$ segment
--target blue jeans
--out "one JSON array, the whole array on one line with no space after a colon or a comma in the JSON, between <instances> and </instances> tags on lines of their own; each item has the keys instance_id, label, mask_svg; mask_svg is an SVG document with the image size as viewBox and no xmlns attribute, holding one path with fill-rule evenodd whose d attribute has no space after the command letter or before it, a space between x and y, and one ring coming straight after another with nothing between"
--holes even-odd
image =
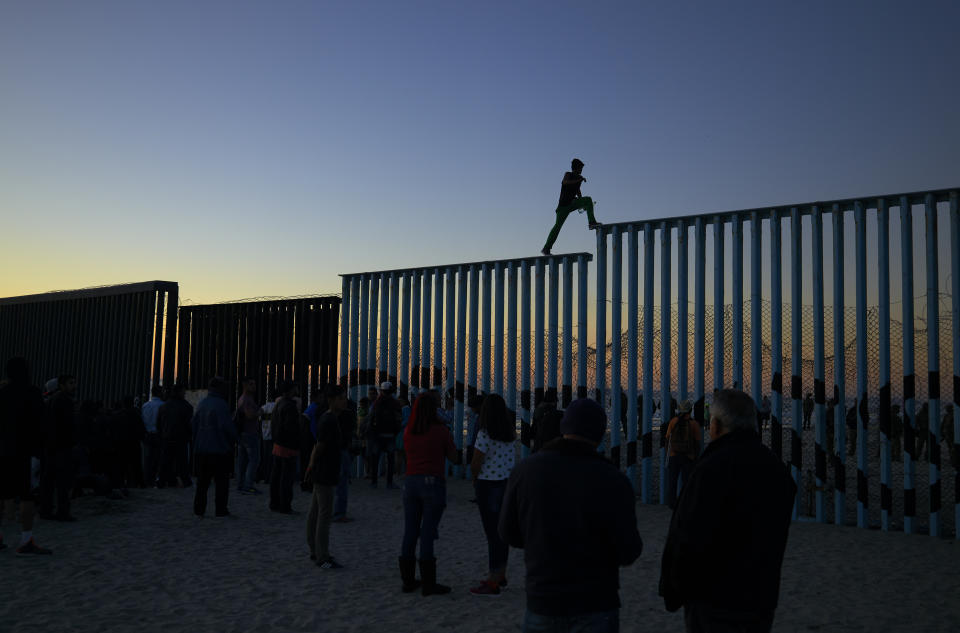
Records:
<instances>
[{"instance_id":1,"label":"blue jeans","mask_svg":"<svg viewBox=\"0 0 960 633\"><path fill-rule=\"evenodd\" d=\"M498 526L503 499L507 484L507 480L492 481L488 480L476 480L475 485L476 497L482 523L488 544L488 551L489 571L494 572L505 571L510 547L499 537Z\"/></svg>"},{"instance_id":2,"label":"blue jeans","mask_svg":"<svg viewBox=\"0 0 960 633\"><path fill-rule=\"evenodd\" d=\"M438 535L438 526L446 505L446 490L445 481L436 476L424 475L408 475L404 480L402 497L404 508L404 530L400 556L407 558L416 558L416 543L420 540L420 560L434 558L434 541Z\"/></svg>"},{"instance_id":3,"label":"blue jeans","mask_svg":"<svg viewBox=\"0 0 960 633\"><path fill-rule=\"evenodd\" d=\"M692 473L695 461L684 455L676 455L668 458L667 465L666 502L670 508L675 508L678 494L678 485L681 474L683 478L683 483L685 486Z\"/></svg>"},{"instance_id":4,"label":"blue jeans","mask_svg":"<svg viewBox=\"0 0 960 633\"><path fill-rule=\"evenodd\" d=\"M237 463L237 471L238 489L242 490L252 488L256 480L256 475L260 460L260 434L257 432L243 432L240 437L239 448L239 453Z\"/></svg>"},{"instance_id":5,"label":"blue jeans","mask_svg":"<svg viewBox=\"0 0 960 633\"><path fill-rule=\"evenodd\" d=\"M341 463L339 480L335 490L335 499L333 509L333 519L345 517L347 509L348 495L352 457L349 450L345 449L341 451Z\"/></svg>"},{"instance_id":6,"label":"blue jeans","mask_svg":"<svg viewBox=\"0 0 960 633\"><path fill-rule=\"evenodd\" d=\"M610 611L589 613L571 616L547 616L538 614L526 609L523 629L523 633L619 633L619 609Z\"/></svg>"}]
</instances>

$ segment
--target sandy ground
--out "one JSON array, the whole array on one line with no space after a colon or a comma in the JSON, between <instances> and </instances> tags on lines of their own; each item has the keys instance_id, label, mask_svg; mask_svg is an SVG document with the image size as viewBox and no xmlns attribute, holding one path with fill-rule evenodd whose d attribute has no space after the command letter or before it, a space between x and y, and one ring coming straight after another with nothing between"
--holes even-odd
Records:
<instances>
[{"instance_id":1,"label":"sandy ground","mask_svg":"<svg viewBox=\"0 0 960 633\"><path fill-rule=\"evenodd\" d=\"M464 481L452 481L437 548L439 580L453 586L451 595L427 597L400 593L396 561L402 530L401 491L369 488L364 481L351 484L350 514L356 521L332 526L332 552L345 566L344 570L322 571L309 560L304 527L310 495L297 491L294 504L300 515L284 516L268 512L266 496L230 495L232 518L198 520L191 514L192 490L135 490L125 502L87 496L74 502L78 523L66 524L38 521L34 531L39 543L55 550L52 557L17 557L9 547L0 554L0 631L24 632L95 631L311 631L442 632L519 631L524 609L522 552L513 549L508 571L511 584L500 597L480 598L467 593L486 569L486 547L471 487ZM774 631L960 631L960 546L951 540L801 522L792 525L783 571L780 606L774 623ZM683 631L682 616L665 612L656 592L661 552L670 516L666 507L637 505L638 527L645 544L641 559L621 572L622 631ZM19 528L6 518L2 527L8 544L16 540Z\"/></svg>"}]
</instances>

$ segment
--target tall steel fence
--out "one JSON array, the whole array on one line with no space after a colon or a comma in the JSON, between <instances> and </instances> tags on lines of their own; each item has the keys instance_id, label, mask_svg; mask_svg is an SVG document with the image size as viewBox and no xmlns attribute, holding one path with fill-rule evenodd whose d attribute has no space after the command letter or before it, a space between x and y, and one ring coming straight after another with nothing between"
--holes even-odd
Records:
<instances>
[{"instance_id":1,"label":"tall steel fence","mask_svg":"<svg viewBox=\"0 0 960 633\"><path fill-rule=\"evenodd\" d=\"M146 282L5 298L0 299L0 359L23 356L30 362L35 381L40 382L65 373L77 376L79 397L109 403L124 396L136 396L149 392L151 384L169 384L173 378L178 286L176 282L150 281Z\"/></svg>"},{"instance_id":2,"label":"tall steel fence","mask_svg":"<svg viewBox=\"0 0 960 633\"><path fill-rule=\"evenodd\" d=\"M180 308L177 363L177 377L191 389L205 389L211 377L218 376L225 378L235 390L241 378L250 377L257 381L258 401L263 402L275 389L279 381L289 379L297 383L305 397L329 383L337 382L337 331L339 319L340 298L333 295L293 299L184 306Z\"/></svg>"},{"instance_id":3,"label":"tall steel fence","mask_svg":"<svg viewBox=\"0 0 960 633\"><path fill-rule=\"evenodd\" d=\"M762 437L787 462L800 489L794 514L819 521L941 534L955 530L960 516L960 474L941 451L942 399L960 399L960 308L960 226L955 189L807 203L606 225L597 231L596 258L587 253L343 275L340 374L358 398L366 387L387 378L399 383L401 395L410 387L453 389L457 395L455 436L462 440L464 397L475 391L502 393L519 417L525 443L532 409L546 388L558 387L565 402L588 391L606 405L612 420L605 450L627 473L644 503L664 502L666 451L660 428L672 401L692 399L701 418L712 400L712 389L737 386L759 400L770 396L772 421ZM942 427L959 452L960 415L948 416ZM814 403L809 430L804 429L803 400L809 392ZM943 512L943 499L953 497L954 512ZM941 292L941 268L950 268L945 278L949 291ZM940 375L952 367L954 380L945 384ZM595 275L586 275L589 261L595 261ZM921 436L918 417L928 420ZM891 232L900 244L891 248Z\"/></svg>"},{"instance_id":4,"label":"tall steel fence","mask_svg":"<svg viewBox=\"0 0 960 633\"><path fill-rule=\"evenodd\" d=\"M520 415L522 444L528 448L532 408L542 397L545 389L557 389L566 404L575 392L584 397L588 391L586 346L578 346L576 359L573 353L574 295L576 299L579 341L587 340L587 267L592 258L586 253L515 259L343 275L340 365L342 380L359 399L367 387L387 379L398 385L400 397L406 397L410 389L438 388L455 393L454 422L457 447L463 449L465 404L477 391L502 394L510 410Z\"/></svg>"},{"instance_id":5,"label":"tall steel fence","mask_svg":"<svg viewBox=\"0 0 960 633\"><path fill-rule=\"evenodd\" d=\"M596 310L597 367L611 367L596 374L597 397L609 397L612 417L618 419L625 400L628 419L640 419L639 431L631 424L624 439L618 424L611 426L611 445L640 443L640 468L629 473L646 503L655 500L654 482L658 480L662 502L666 447L659 447L660 473L654 473L654 397L645 397L638 412L638 394L658 395L661 402L692 397L699 412L710 403L706 388L748 387L757 402L768 392L772 399L770 444L780 454L783 434L790 435L785 457L800 488L806 465L802 424L805 376L813 391L813 516L818 521L847 521L847 403L851 395L856 405L856 524L864 528L870 524L871 486L879 469L880 526L890 530L895 496L900 497L905 531L917 530L917 394L926 396L928 463L925 518L930 535L940 535L943 527L940 440L941 405L940 260L946 256L938 231L938 217L949 217L954 397L956 403L958 362L957 345L960 244L956 189L803 204L607 225L597 231ZM925 324L927 375L917 379L914 245L921 245L926 289ZM892 368L900 372L905 450L901 481L893 482L891 406L893 402ZM899 216L899 273L901 290L899 339L891 337L891 213L895 209ZM722 305L730 297L730 310L708 310L706 291L708 241L712 264L712 305ZM877 286L876 330L869 330L868 278ZM811 294L812 341L804 336L804 286ZM827 445L827 397L834 398L832 445ZM848 328L846 284L853 278L853 328ZM915 207L922 209L924 239L914 238ZM825 307L826 268L832 272L832 311ZM832 224L829 258L824 256L824 215ZM749 304L744 301L745 243L749 254ZM828 388L827 315L832 315L830 381ZM845 233L853 223L853 257L848 259ZM960 487L954 483L954 526L960 511ZM867 444L875 428L879 430L876 452ZM769 314L764 314L764 284L769 287ZM953 416L954 439L960 434L960 418ZM893 347L901 349L896 366L890 363ZM624 302L623 258L627 260L626 298ZM813 364L804 368L804 350L808 350ZM785 339L787 320L783 307L789 306L789 337ZM625 338L621 324L624 309L628 317ZM802 494L797 500L794 515L802 513ZM789 254L788 275L784 276L783 257ZM784 301L783 288L790 287L790 302ZM659 331L659 350L654 349L654 333ZM688 295L693 267L694 296ZM607 337L608 309L613 337ZM826 488L830 470L833 490ZM827 498L835 505L828 514Z\"/></svg>"}]
</instances>

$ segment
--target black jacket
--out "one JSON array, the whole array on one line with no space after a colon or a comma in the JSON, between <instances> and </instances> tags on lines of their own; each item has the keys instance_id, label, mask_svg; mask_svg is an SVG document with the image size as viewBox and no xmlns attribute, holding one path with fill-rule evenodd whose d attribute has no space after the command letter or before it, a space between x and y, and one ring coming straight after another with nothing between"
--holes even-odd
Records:
<instances>
[{"instance_id":1,"label":"black jacket","mask_svg":"<svg viewBox=\"0 0 960 633\"><path fill-rule=\"evenodd\" d=\"M9 382L0 388L0 456L40 456L43 442L42 429L46 415L40 390L26 382Z\"/></svg>"},{"instance_id":2,"label":"black jacket","mask_svg":"<svg viewBox=\"0 0 960 633\"><path fill-rule=\"evenodd\" d=\"M499 533L508 544L525 550L527 607L539 615L572 615L611 610L619 607L619 567L631 564L641 554L642 542L636 527L635 496L628 479L590 445L580 441L559 438L548 444L539 452L522 461L514 468L508 483L500 515Z\"/></svg>"},{"instance_id":3,"label":"black jacket","mask_svg":"<svg viewBox=\"0 0 960 633\"><path fill-rule=\"evenodd\" d=\"M271 426L272 439L275 444L286 448L300 450L300 414L295 400L288 398L281 398L277 403L272 415Z\"/></svg>"},{"instance_id":4,"label":"black jacket","mask_svg":"<svg viewBox=\"0 0 960 633\"><path fill-rule=\"evenodd\" d=\"M736 612L769 612L777 607L781 567L797 488L784 464L761 443L759 435L752 431L735 431L712 441L697 462L689 482L685 484L672 519L662 558L660 588L667 610L675 611L685 604L700 603Z\"/></svg>"},{"instance_id":5,"label":"black jacket","mask_svg":"<svg viewBox=\"0 0 960 633\"><path fill-rule=\"evenodd\" d=\"M194 413L193 407L183 398L172 397L159 408L157 416L157 430L162 440L169 443L186 443L190 441L192 433L191 423Z\"/></svg>"}]
</instances>

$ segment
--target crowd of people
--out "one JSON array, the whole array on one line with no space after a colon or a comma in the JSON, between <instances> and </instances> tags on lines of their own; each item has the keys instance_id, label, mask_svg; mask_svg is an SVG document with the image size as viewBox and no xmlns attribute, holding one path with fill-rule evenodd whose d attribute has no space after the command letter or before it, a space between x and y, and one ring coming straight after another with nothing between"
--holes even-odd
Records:
<instances>
[{"instance_id":1,"label":"crowd of people","mask_svg":"<svg viewBox=\"0 0 960 633\"><path fill-rule=\"evenodd\" d=\"M643 545L636 526L635 494L627 478L599 449L609 429L604 407L592 399L577 399L560 411L555 390L548 390L533 414L530 457L520 460L514 415L497 393L469 398L466 462L452 435L454 394L425 389L409 403L386 381L354 404L340 385L330 385L311 395L310 406L302 407L297 383L282 380L266 403L258 405L256 381L242 379L235 407L230 403L232 384L214 377L196 408L187 401L184 385L153 389L150 399L138 407L134 398L123 398L108 408L96 401L76 402L77 378L66 374L46 383L44 391L33 385L26 359L10 359L0 390L0 502L19 503L21 536L15 552L25 555L50 555L33 537L34 516L71 523L71 499L88 491L121 500L135 487L194 487L193 513L205 517L210 485L214 485L214 517L227 517L232 477L239 494L259 495L261 482L269 484L268 509L281 514L298 514L293 505L295 486L311 493L306 519L306 540L311 560L324 571L345 566L331 554L330 523L351 521L346 511L351 475L359 457L372 488L384 477L387 490L402 487L403 527L398 559L402 591L427 596L449 593L452 587L438 582L435 543L446 504L446 481L453 465L467 466L487 547L488 569L469 592L478 596L497 596L508 586L507 565L511 547L525 550L527 608L524 631L619 630L619 568L635 562ZM761 441L763 409L741 390L717 390L701 412L688 400L671 403L663 440L668 452L667 500L674 512L661 563L660 592L669 611L683 608L687 631L770 631L778 598L780 572L796 487L786 467ZM952 442L952 409L947 407L941 435ZM921 426L926 405L916 415Z\"/></svg>"}]
</instances>

